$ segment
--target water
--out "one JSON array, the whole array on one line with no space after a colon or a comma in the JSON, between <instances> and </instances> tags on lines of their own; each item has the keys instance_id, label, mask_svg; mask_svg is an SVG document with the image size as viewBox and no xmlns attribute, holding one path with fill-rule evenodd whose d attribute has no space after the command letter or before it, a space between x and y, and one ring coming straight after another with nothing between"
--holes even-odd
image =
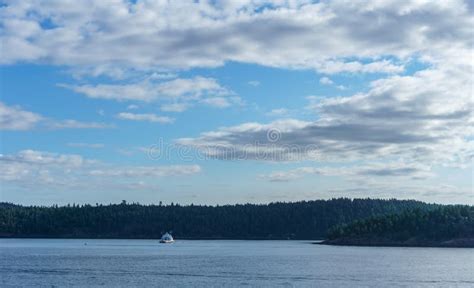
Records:
<instances>
[{"instance_id":1,"label":"water","mask_svg":"<svg viewBox=\"0 0 474 288\"><path fill-rule=\"evenodd\" d=\"M160 244L156 241L148 240L57 240L35 239L1 239L0 244L0 274L2 287L64 287L71 286L94 287L100 286L111 287L163 286L180 287L186 286L201 287L233 287L238 286L261 287L442 287L474 287L474 249L411 248L349 247L314 245L307 241L178 241L173 244Z\"/></svg>"}]
</instances>

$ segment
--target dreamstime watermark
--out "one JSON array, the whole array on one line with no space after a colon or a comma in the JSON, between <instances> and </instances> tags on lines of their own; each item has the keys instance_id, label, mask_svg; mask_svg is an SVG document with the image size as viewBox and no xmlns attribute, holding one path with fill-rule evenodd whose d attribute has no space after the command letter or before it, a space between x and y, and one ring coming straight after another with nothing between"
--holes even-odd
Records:
<instances>
[{"instance_id":1,"label":"dreamstime watermark","mask_svg":"<svg viewBox=\"0 0 474 288\"><path fill-rule=\"evenodd\" d=\"M272 143L278 142L281 138L281 131L277 129L273 128L272 128L267 131L267 140Z\"/></svg>"},{"instance_id":2,"label":"dreamstime watermark","mask_svg":"<svg viewBox=\"0 0 474 288\"><path fill-rule=\"evenodd\" d=\"M302 145L294 144L290 144L282 142L284 135L279 129L271 128L266 131L266 136L264 141L255 141L251 143L234 144L208 143L189 143L185 144L173 143L167 143L160 137L157 142L146 149L147 158L154 160L163 160L178 159L185 162L190 161L215 159L228 160L252 160L275 161L296 161L320 158L318 146L314 144Z\"/></svg>"}]
</instances>

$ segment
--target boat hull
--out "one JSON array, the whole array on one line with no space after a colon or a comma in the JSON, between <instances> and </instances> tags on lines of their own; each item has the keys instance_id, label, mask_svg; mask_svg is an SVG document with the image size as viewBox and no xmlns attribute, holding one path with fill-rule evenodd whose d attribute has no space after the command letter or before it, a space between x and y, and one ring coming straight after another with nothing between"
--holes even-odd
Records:
<instances>
[{"instance_id":1,"label":"boat hull","mask_svg":"<svg viewBox=\"0 0 474 288\"><path fill-rule=\"evenodd\" d=\"M173 240L160 240L160 243L166 244L168 243L172 243L175 241Z\"/></svg>"}]
</instances>

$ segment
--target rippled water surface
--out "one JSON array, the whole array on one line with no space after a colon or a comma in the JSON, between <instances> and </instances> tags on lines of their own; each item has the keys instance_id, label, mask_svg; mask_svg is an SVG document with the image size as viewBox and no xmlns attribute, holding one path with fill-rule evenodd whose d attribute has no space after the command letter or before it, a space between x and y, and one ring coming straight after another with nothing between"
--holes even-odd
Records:
<instances>
[{"instance_id":1,"label":"rippled water surface","mask_svg":"<svg viewBox=\"0 0 474 288\"><path fill-rule=\"evenodd\" d=\"M412 248L344 247L313 245L306 241L180 241L171 244L160 244L156 241L148 240L63 240L29 239L1 239L0 244L0 274L2 287L63 287L72 286L93 287L97 286L114 287L161 286L180 287L184 286L203 287L230 287L239 286L262 287L469 287L474 287L474 249Z\"/></svg>"}]
</instances>

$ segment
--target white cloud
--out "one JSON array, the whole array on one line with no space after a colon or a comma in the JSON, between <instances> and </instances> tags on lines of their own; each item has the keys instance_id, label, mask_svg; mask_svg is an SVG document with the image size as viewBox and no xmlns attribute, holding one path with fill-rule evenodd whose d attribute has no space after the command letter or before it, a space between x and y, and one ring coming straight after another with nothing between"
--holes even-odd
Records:
<instances>
[{"instance_id":1,"label":"white cloud","mask_svg":"<svg viewBox=\"0 0 474 288\"><path fill-rule=\"evenodd\" d=\"M147 80L130 84L109 84L87 85L78 85L58 84L58 86L70 89L78 93L83 94L90 98L96 98L122 101L127 100L131 100L149 102L161 99L170 99L187 97L192 98L197 98L207 93L218 95L227 95L231 93L219 84L214 78L197 77L186 79L179 78L163 82L158 82Z\"/></svg>"},{"instance_id":2,"label":"white cloud","mask_svg":"<svg viewBox=\"0 0 474 288\"><path fill-rule=\"evenodd\" d=\"M273 172L267 175L261 175L260 178L268 180L272 182L284 182L301 178L308 175L337 176L352 177L360 181L360 176L372 179L375 177L399 177L409 179L424 179L432 176L431 167L422 164L412 163L394 162L396 163L372 163L361 166L343 167L334 168L326 167L302 167L290 170Z\"/></svg>"},{"instance_id":3,"label":"white cloud","mask_svg":"<svg viewBox=\"0 0 474 288\"><path fill-rule=\"evenodd\" d=\"M384 73L393 74L400 73L404 71L404 65L394 65L391 61L387 60L383 60L381 61L377 61L365 64L357 61L348 62L336 61L327 61L321 64L317 64L316 68L319 72L329 74L334 74L343 72L354 73ZM331 83L321 83L324 84L333 84Z\"/></svg>"},{"instance_id":4,"label":"white cloud","mask_svg":"<svg viewBox=\"0 0 474 288\"><path fill-rule=\"evenodd\" d=\"M183 103L172 103L168 104L165 104L161 105L160 109L165 112L182 112L188 109L190 105L191 104Z\"/></svg>"},{"instance_id":5,"label":"white cloud","mask_svg":"<svg viewBox=\"0 0 474 288\"><path fill-rule=\"evenodd\" d=\"M59 84L60 87L67 88L91 98L106 99L120 101L164 102L162 105L162 111L182 112L196 102L203 103L215 107L224 108L234 104L239 104L241 100L235 93L220 85L216 79L197 76L197 77L185 79L179 78L163 82L158 82L147 80L140 82L129 84L109 84L87 85L77 85Z\"/></svg>"},{"instance_id":6,"label":"white cloud","mask_svg":"<svg viewBox=\"0 0 474 288\"><path fill-rule=\"evenodd\" d=\"M116 150L116 152L124 156L131 157L129 156L134 156L137 152L144 153L144 154L149 156L153 154L153 153L157 153L160 151L158 147L152 146L134 146L136 147L124 148L120 148Z\"/></svg>"},{"instance_id":7,"label":"white cloud","mask_svg":"<svg viewBox=\"0 0 474 288\"><path fill-rule=\"evenodd\" d=\"M472 44L472 30L473 20L468 2L457 0L447 2L439 1L382 1L366 2L340 0L336 1L306 2L296 3L285 1L239 1L228 5L214 4L210 2L180 1L163 2L141 1L134 3L123 1L102 2L79 1L72 3L60 1L39 2L31 1L9 1L0 9L2 53L0 63L12 63L28 61L63 65L92 70L97 76L108 72L120 76L123 68L153 71L168 69L186 69L194 67L215 67L229 61L252 63L275 67L317 69L325 73L352 72L367 72L400 73L404 66L391 63L392 58L402 59L422 54L425 60L448 56L455 59L460 51L470 51ZM50 22L49 28L40 24L46 21Z\"/></svg>"},{"instance_id":8,"label":"white cloud","mask_svg":"<svg viewBox=\"0 0 474 288\"><path fill-rule=\"evenodd\" d=\"M229 160L239 159L244 160L252 160L256 159L260 160L283 161L300 159L307 157L316 157L318 147L309 142L303 148L303 145L296 146L291 143L298 140L291 133L309 126L311 122L302 121L293 119L286 119L272 122L268 124L253 123L246 123L231 127L223 127L215 131L202 133L200 137L194 138L182 138L175 141L179 145L188 146L196 149L206 156Z\"/></svg>"},{"instance_id":9,"label":"white cloud","mask_svg":"<svg viewBox=\"0 0 474 288\"><path fill-rule=\"evenodd\" d=\"M159 116L155 114L139 114L124 112L117 114L118 119L137 121L143 121L154 122L164 124L174 123L174 119L169 117L163 116Z\"/></svg>"},{"instance_id":10,"label":"white cloud","mask_svg":"<svg viewBox=\"0 0 474 288\"><path fill-rule=\"evenodd\" d=\"M195 175L201 171L201 167L197 165L144 166L124 166L108 164L96 160L86 159L79 155L71 154L62 154L30 150L24 150L16 153L17 154L0 155L0 178L4 184L14 185L15 187L25 189L59 189L58 191L65 189L74 189L96 191L97 187L117 188L126 190L133 191L132 187L136 188L136 183L142 183L144 189L154 185L154 179L163 177Z\"/></svg>"},{"instance_id":11,"label":"white cloud","mask_svg":"<svg viewBox=\"0 0 474 288\"><path fill-rule=\"evenodd\" d=\"M231 106L231 103L226 98L222 97L214 97L212 98L207 98L202 100L201 102L213 107L221 108L225 108Z\"/></svg>"},{"instance_id":12,"label":"white cloud","mask_svg":"<svg viewBox=\"0 0 474 288\"><path fill-rule=\"evenodd\" d=\"M335 84L330 78L326 77L321 77L319 81L322 85L334 85L335 88L339 90L344 90L347 88L343 85L335 85Z\"/></svg>"},{"instance_id":13,"label":"white cloud","mask_svg":"<svg viewBox=\"0 0 474 288\"><path fill-rule=\"evenodd\" d=\"M13 184L17 187L25 187L31 189L37 189L43 186L48 186L58 184L62 185L67 184L68 180L71 180L71 174L75 171L79 170L86 166L93 165L94 161L84 159L82 156L73 154L62 154L43 152L32 150L23 150L15 154L5 155L0 155L0 178L2 181L2 185ZM57 177L51 176L56 174Z\"/></svg>"},{"instance_id":14,"label":"white cloud","mask_svg":"<svg viewBox=\"0 0 474 288\"><path fill-rule=\"evenodd\" d=\"M31 129L39 122L44 118L40 115L32 112L26 111L19 107L12 106L8 106L0 102L0 130L27 130Z\"/></svg>"},{"instance_id":15,"label":"white cloud","mask_svg":"<svg viewBox=\"0 0 474 288\"><path fill-rule=\"evenodd\" d=\"M206 94L212 94L212 96L222 96L234 94L231 91L221 86L215 79L198 76L188 79L180 78L175 79L165 82L159 83L156 87L158 95L162 95L166 97L177 98L187 97L192 98L198 98Z\"/></svg>"},{"instance_id":16,"label":"white cloud","mask_svg":"<svg viewBox=\"0 0 474 288\"><path fill-rule=\"evenodd\" d=\"M332 85L334 83L330 78L326 77L321 77L319 81L321 84L326 85Z\"/></svg>"},{"instance_id":17,"label":"white cloud","mask_svg":"<svg viewBox=\"0 0 474 288\"><path fill-rule=\"evenodd\" d=\"M268 116L275 117L280 117L288 115L290 111L288 109L284 108L279 108L277 109L273 109L269 112L265 114Z\"/></svg>"},{"instance_id":18,"label":"white cloud","mask_svg":"<svg viewBox=\"0 0 474 288\"><path fill-rule=\"evenodd\" d=\"M109 84L87 85L76 85L58 84L59 87L67 88L72 90L77 93L85 95L90 98L104 99L122 101L127 100L131 100L149 102L153 100L155 96L153 92L153 87L147 82L140 82L142 83L133 84L113 85Z\"/></svg>"},{"instance_id":19,"label":"white cloud","mask_svg":"<svg viewBox=\"0 0 474 288\"><path fill-rule=\"evenodd\" d=\"M95 129L110 128L114 126L108 124L95 122L83 122L69 119L65 120L59 120L51 119L35 113L24 110L22 108L14 106L8 106L1 102L0 103L0 130L30 130L41 127L48 129Z\"/></svg>"},{"instance_id":20,"label":"white cloud","mask_svg":"<svg viewBox=\"0 0 474 288\"><path fill-rule=\"evenodd\" d=\"M102 129L115 127L113 125L97 122L85 122L74 120L69 119L67 120L51 120L46 122L47 128L52 129Z\"/></svg>"},{"instance_id":21,"label":"white cloud","mask_svg":"<svg viewBox=\"0 0 474 288\"><path fill-rule=\"evenodd\" d=\"M0 155L0 162L7 165L12 163L17 164L24 164L31 168L30 164L31 165L48 165L53 166L57 165L66 168L70 168L77 167L81 166L86 163L93 163L85 160L82 156L73 154L61 154L46 152L31 150L21 150L17 154L5 155Z\"/></svg>"},{"instance_id":22,"label":"white cloud","mask_svg":"<svg viewBox=\"0 0 474 288\"><path fill-rule=\"evenodd\" d=\"M247 84L252 86L256 87L260 85L260 82L255 80L251 80L253 81L248 81Z\"/></svg>"},{"instance_id":23,"label":"white cloud","mask_svg":"<svg viewBox=\"0 0 474 288\"><path fill-rule=\"evenodd\" d=\"M173 73L155 73L157 72L153 73L149 76L149 79L170 79L177 78L178 76L177 74Z\"/></svg>"},{"instance_id":24,"label":"white cloud","mask_svg":"<svg viewBox=\"0 0 474 288\"><path fill-rule=\"evenodd\" d=\"M330 98L309 98L313 102L309 107L317 114L318 120L305 122L292 119L284 119L266 124L256 123L245 123L237 126L221 128L215 131L203 133L198 137L179 139L177 143L193 147L217 158L234 159L258 159L278 161L297 160L350 161L393 157L430 164L447 165L464 165L472 160L474 143L470 138L473 134L473 105L471 99L471 83L469 67L454 66L420 71L411 76L394 76L372 82L370 91L348 97ZM279 133L277 141L268 138L269 131L275 131Z\"/></svg>"},{"instance_id":25,"label":"white cloud","mask_svg":"<svg viewBox=\"0 0 474 288\"><path fill-rule=\"evenodd\" d=\"M140 166L127 168L99 169L96 169L89 172L90 175L95 176L104 177L102 176L115 177L161 177L183 175L190 175L195 174L200 172L201 170L200 166L196 165L176 165L172 166L160 167Z\"/></svg>"},{"instance_id":26,"label":"white cloud","mask_svg":"<svg viewBox=\"0 0 474 288\"><path fill-rule=\"evenodd\" d=\"M127 110L135 110L139 108L139 106L137 105L131 104L127 106Z\"/></svg>"}]
</instances>

